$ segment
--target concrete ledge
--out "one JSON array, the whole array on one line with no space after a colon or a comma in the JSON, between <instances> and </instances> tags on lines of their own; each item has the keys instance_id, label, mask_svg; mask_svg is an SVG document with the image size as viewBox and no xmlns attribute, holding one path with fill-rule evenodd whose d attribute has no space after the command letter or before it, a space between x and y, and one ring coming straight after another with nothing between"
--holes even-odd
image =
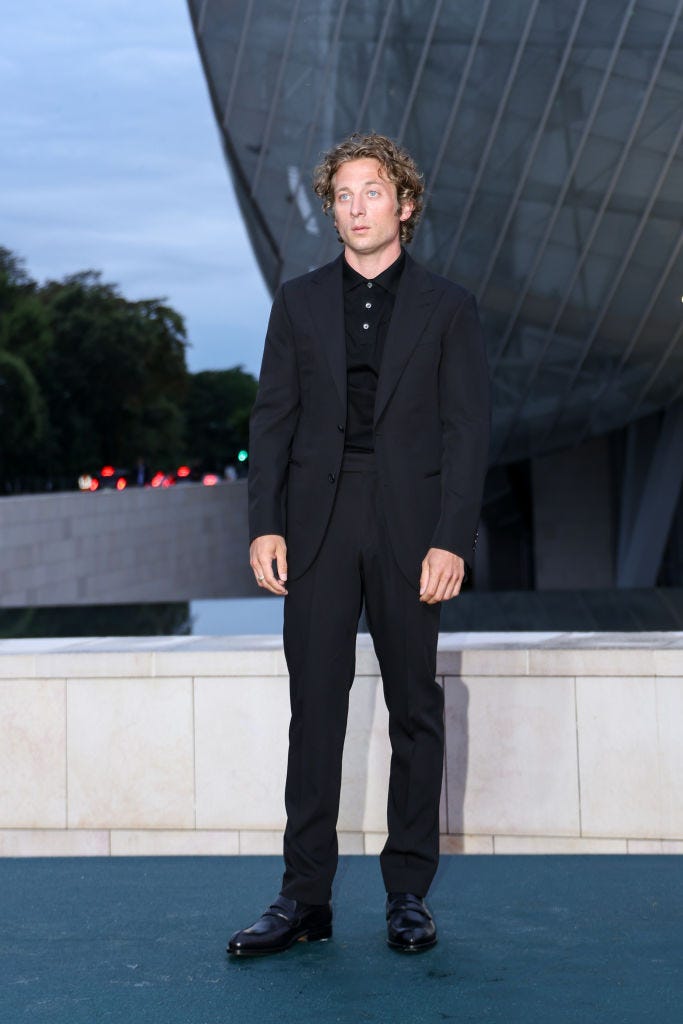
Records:
<instances>
[{"instance_id":1,"label":"concrete ledge","mask_svg":"<svg viewBox=\"0 0 683 1024\"><path fill-rule=\"evenodd\" d=\"M0 505L0 573L3 582L0 607L27 607L184 601L202 598L254 595L254 581L248 558L247 491L245 479L213 487L190 484L164 489L130 488L121 493L109 490L83 494L75 492L4 497Z\"/></svg>"},{"instance_id":2,"label":"concrete ledge","mask_svg":"<svg viewBox=\"0 0 683 1024\"><path fill-rule=\"evenodd\" d=\"M283 798L289 713L287 672L280 636L231 636L0 641L0 856L281 853L284 823ZM441 823L443 851L456 853L683 853L683 753L679 725L683 718L683 634L441 634L437 666L445 694L447 736ZM351 698L339 822L340 848L344 853L377 853L385 840L389 749L379 670L369 636L360 635L357 644L357 675Z\"/></svg>"}]
</instances>

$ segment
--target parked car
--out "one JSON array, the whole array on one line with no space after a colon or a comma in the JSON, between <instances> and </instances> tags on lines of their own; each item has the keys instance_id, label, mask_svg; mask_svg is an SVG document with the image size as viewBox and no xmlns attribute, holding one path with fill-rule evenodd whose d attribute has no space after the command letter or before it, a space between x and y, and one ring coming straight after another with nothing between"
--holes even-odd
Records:
<instances>
[{"instance_id":1,"label":"parked car","mask_svg":"<svg viewBox=\"0 0 683 1024\"><path fill-rule=\"evenodd\" d=\"M114 467L106 464L98 473L91 474L85 473L78 478L78 486L81 491L90 492L107 489L121 491L137 485L135 471ZM218 474L211 472L204 472L200 468L180 465L175 472L167 472L160 470L150 475L143 486L155 488L168 488L178 484L199 483L205 486L214 486L222 481Z\"/></svg>"}]
</instances>

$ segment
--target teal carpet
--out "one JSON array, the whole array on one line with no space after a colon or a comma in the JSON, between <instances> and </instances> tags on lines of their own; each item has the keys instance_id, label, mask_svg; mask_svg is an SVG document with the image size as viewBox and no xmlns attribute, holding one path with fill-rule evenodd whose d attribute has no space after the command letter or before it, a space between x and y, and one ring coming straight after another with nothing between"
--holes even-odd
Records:
<instances>
[{"instance_id":1,"label":"teal carpet","mask_svg":"<svg viewBox=\"0 0 683 1024\"><path fill-rule=\"evenodd\" d=\"M299 944L285 954L256 960L230 960L223 951L230 932L253 921L277 893L280 877L279 857L0 859L0 1021L4 1024L43 1021L50 1024L233 1024L307 1022L398 1024L447 1021L540 1024L683 1024L683 860L677 856L444 856L429 901L440 928L440 942L433 950L417 955L396 954L385 945L382 885L376 858L342 857L336 883L334 939L325 943Z\"/></svg>"}]
</instances>

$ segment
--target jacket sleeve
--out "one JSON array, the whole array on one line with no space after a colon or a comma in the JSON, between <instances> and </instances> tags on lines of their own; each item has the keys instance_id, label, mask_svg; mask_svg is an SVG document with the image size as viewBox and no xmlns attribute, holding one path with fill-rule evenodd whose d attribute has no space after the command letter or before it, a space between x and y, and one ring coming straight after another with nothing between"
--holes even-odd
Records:
<instances>
[{"instance_id":1,"label":"jacket sleeve","mask_svg":"<svg viewBox=\"0 0 683 1024\"><path fill-rule=\"evenodd\" d=\"M439 373L439 412L442 429L441 480L441 505L440 516L431 540L431 546L457 553L471 566L488 462L490 429L490 384L484 343L474 295L468 294L455 313L444 338Z\"/></svg>"},{"instance_id":2,"label":"jacket sleeve","mask_svg":"<svg viewBox=\"0 0 683 1024\"><path fill-rule=\"evenodd\" d=\"M256 399L250 416L248 493L249 499L249 539L268 534L285 535L284 512L289 455L300 409L300 397L293 328L286 306L283 290L281 286L275 294L267 331Z\"/></svg>"}]
</instances>

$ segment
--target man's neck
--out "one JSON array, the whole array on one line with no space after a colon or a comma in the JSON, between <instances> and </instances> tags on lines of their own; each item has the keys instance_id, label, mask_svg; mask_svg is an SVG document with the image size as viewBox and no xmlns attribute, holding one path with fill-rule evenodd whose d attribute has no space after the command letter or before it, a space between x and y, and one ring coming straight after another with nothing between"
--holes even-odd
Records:
<instances>
[{"instance_id":1,"label":"man's neck","mask_svg":"<svg viewBox=\"0 0 683 1024\"><path fill-rule=\"evenodd\" d=\"M345 246L345 258L348 264L361 275L369 279L374 279L396 261L401 254L401 248L400 241L396 240L396 244L380 251L366 254L355 252Z\"/></svg>"}]
</instances>

